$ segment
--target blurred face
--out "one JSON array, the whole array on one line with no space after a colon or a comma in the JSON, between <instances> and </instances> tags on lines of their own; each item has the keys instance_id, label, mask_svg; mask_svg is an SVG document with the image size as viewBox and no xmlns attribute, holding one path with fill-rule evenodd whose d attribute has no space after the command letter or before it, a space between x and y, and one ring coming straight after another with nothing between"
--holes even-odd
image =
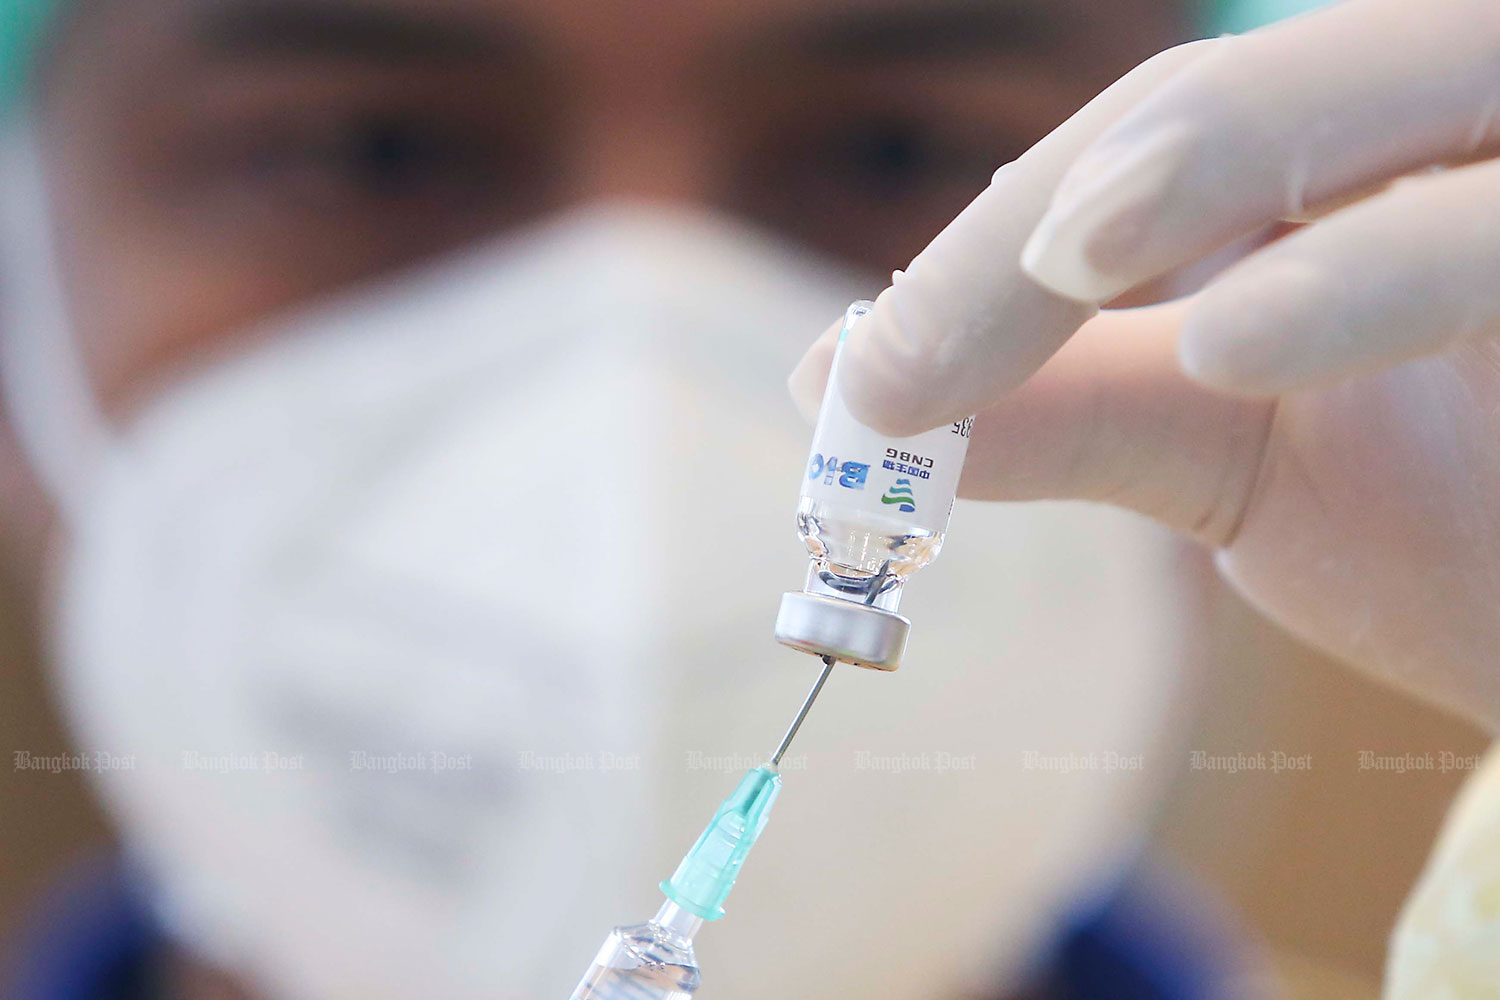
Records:
<instances>
[{"instance_id":1,"label":"blurred face","mask_svg":"<svg viewBox=\"0 0 1500 1000\"><path fill-rule=\"evenodd\" d=\"M684 204L735 217L878 274L907 261L1009 161L1121 73L1188 30L1166 0L594 0L95 0L76 3L47 69L40 118L73 327L101 401L120 418L184 363L226 347L251 322L594 201L623 198ZM244 746L385 747L430 729L436 747L482 733L480 761L512 761L515 746L584 746L620 718L655 733L655 716L594 693L618 675L568 644L573 627L538 574L554 564L570 510L585 524L612 524L614 494L554 473L563 504L532 490L511 501L514 453L560 463L610 400L608 380L575 385L573 365L545 367L538 387L511 381L509 356L460 394L432 392L434 414L373 406L356 421L326 417L347 367L292 367L303 419L251 410L263 381L216 382L141 438L162 449L104 503L62 574L77 585L56 630L73 638L72 691L88 691L88 719L122 746L144 733L169 747L237 737ZM490 845L562 844L554 816L585 815L586 786L453 793L432 809L334 767L306 777L330 783L305 802L290 792L255 804L264 829L286 829L285 880L227 860L242 843L240 786L219 782L214 806L187 780L131 785L133 834L189 874L214 873L237 920L296 912L311 925L380 925L388 903L419 925L427 912L408 905L408 857L475 857L455 890L470 928L525 913L533 876L593 868L491 864ZM1077 794L1077 815L1052 807L1017 827L1013 844L1046 843L1056 868L985 838L945 849L945 863L965 877L971 911L991 914L997 894L1029 922L1035 883L1081 870L1073 842L1029 829L1104 830L1094 815L1135 815L1134 794ZM972 664L975 695L932 674L923 721L901 709L907 739L953 740L950 707L998 704L1011 682L968 645L956 621L972 610L955 585L931 629L934 661ZM720 647L759 659L766 625L761 597L788 582L765 561L767 577L714 609L715 685L750 678L771 704L772 674L726 664ZM782 525L781 480L748 463L699 510L705 523L684 537L708 537L723 524ZM492 330L427 330L442 302L412 296L332 357L341 362L374 342L426 351L444 335L460 360ZM720 687L704 687L699 633L651 622L652 668L677 704L712 704ZM702 437L796 456L806 429L749 405L723 407ZM1125 598L1058 658L1081 669L1119 647L1116 623L1142 621L1132 588L1090 571L1101 592ZM398 608L466 615L515 635L447 633L435 653L383 641L411 624L382 601ZM618 399L653 403L608 432L643 435L662 412L702 416L698 380L680 377L681 411L657 406L664 351L641 359L641 389ZM912 830L871 850L911 856L950 815L933 803L919 828L893 798L872 827ZM622 559L651 609L677 607L700 580L671 561L646 580ZM657 768L646 788L694 815L659 824L675 832L696 821L701 775ZM517 313L495 318L546 332L556 277L498 298ZM1138 709L1101 695L1087 725L1152 730L1159 698ZM965 815L1009 816L1009 785L987 781L984 790L945 798ZM710 383L754 404L780 377L737 374L727 351ZM1165 667L1153 641L1117 675L1136 694L1156 690L1140 678ZM281 965L303 971L321 938L286 924ZM518 525L555 514L559 530L518 533L476 497L496 498ZM555 391L579 403L578 425L533 414ZM752 745L762 715L744 711L744 742L714 716L714 745ZM794 338L790 291L755 329ZM773 265L778 289L790 255L731 248L730 260ZM617 839L647 869L659 861L650 831ZM861 732L853 707L822 709L830 732ZM984 716L970 731L1025 740L1028 729ZM855 812L850 798L825 797L813 827ZM836 876L864 887L869 867L848 851ZM162 700L111 695L99 678L116 677ZM823 864L810 854L787 881L809 885ZM449 273L440 290L473 301L489 302ZM326 648L324 624L370 644ZM425 405L438 376L417 374L408 390ZM1006 632L1022 663L1054 647L1019 645L1019 628ZM1071 599L1098 608L1067 574L1055 577ZM693 490L704 478L662 476L661 489ZM1071 532L1059 542L1096 554L1094 537ZM529 567L508 577L473 553ZM827 895L857 907L861 893L836 885ZM935 876L947 914L957 912L944 875ZM997 923L955 920L988 940ZM606 587L621 609L633 609L627 587ZM677 726L675 747L709 741ZM573 852L601 869L614 854ZM388 678L372 684L371 664L391 662ZM723 344L765 345L723 329ZM969 877L981 865L1001 880L986 885ZM579 672L528 669L545 658ZM218 436L248 429L244 450ZM498 725L489 706L504 706L516 720ZM746 266L722 280L739 294ZM422 883L441 913L451 899ZM897 907L925 927L926 908ZM1066 688L1072 674L1040 670ZM422 584L431 603L404 598ZM589 944L554 940L569 955Z\"/></svg>"},{"instance_id":2,"label":"blurred face","mask_svg":"<svg viewBox=\"0 0 1500 1000\"><path fill-rule=\"evenodd\" d=\"M626 197L672 200L722 210L873 269L900 267L987 182L987 177L1144 55L1183 36L1183 18L1167 0L838 0L674 0L559 3L554 0L103 0L77 6L46 79L44 120L74 317L97 389L116 411L144 393L177 361L210 348L247 321L592 199Z\"/></svg>"}]
</instances>

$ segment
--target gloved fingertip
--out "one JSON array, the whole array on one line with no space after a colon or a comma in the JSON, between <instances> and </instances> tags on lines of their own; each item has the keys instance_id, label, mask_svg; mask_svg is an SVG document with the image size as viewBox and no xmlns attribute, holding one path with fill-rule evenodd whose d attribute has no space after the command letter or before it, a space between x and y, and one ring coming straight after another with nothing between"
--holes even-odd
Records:
<instances>
[{"instance_id":1,"label":"gloved fingertip","mask_svg":"<svg viewBox=\"0 0 1500 1000\"><path fill-rule=\"evenodd\" d=\"M1065 220L1059 220L1049 215L1042 220L1024 245L1020 261L1021 270L1034 281L1054 294L1081 302L1105 302L1114 295L1119 282L1114 281L1091 266L1083 249L1081 234Z\"/></svg>"},{"instance_id":2,"label":"gloved fingertip","mask_svg":"<svg viewBox=\"0 0 1500 1000\"><path fill-rule=\"evenodd\" d=\"M1188 378L1207 388L1222 392L1235 392L1242 379L1242 373L1238 366L1229 361L1223 351L1207 337L1184 337L1179 340L1177 351L1179 367Z\"/></svg>"},{"instance_id":3,"label":"gloved fingertip","mask_svg":"<svg viewBox=\"0 0 1500 1000\"><path fill-rule=\"evenodd\" d=\"M936 427L947 421L941 414L935 416L934 401L938 406L945 402L924 400L913 394L909 380L892 380L881 376L878 366L871 366L852 348L840 366L840 385L845 405L856 420L883 435L894 437L908 437Z\"/></svg>"},{"instance_id":4,"label":"gloved fingertip","mask_svg":"<svg viewBox=\"0 0 1500 1000\"><path fill-rule=\"evenodd\" d=\"M1161 227L1164 208L1172 196L1174 178L1189 146L1189 132L1183 125L1171 124L1150 129L1144 136L1113 140L1085 152L1064 175L1051 203L1022 250L1021 267L1034 280L1055 293L1079 301L1101 303L1116 297L1150 274L1141 272L1140 249L1143 242Z\"/></svg>"},{"instance_id":5,"label":"gloved fingertip","mask_svg":"<svg viewBox=\"0 0 1500 1000\"><path fill-rule=\"evenodd\" d=\"M1256 327L1251 324L1235 323L1231 326L1220 327L1213 325L1186 327L1178 345L1178 361L1184 375L1205 387L1225 394L1254 398L1274 397L1298 386L1304 379L1304 359L1300 358L1297 341L1280 330Z\"/></svg>"},{"instance_id":6,"label":"gloved fingertip","mask_svg":"<svg viewBox=\"0 0 1500 1000\"><path fill-rule=\"evenodd\" d=\"M1317 378L1331 364L1315 327L1333 320L1323 303L1317 270L1300 262L1286 261L1260 266L1233 276L1223 285L1208 289L1186 317L1177 344L1178 363L1186 376L1209 388L1238 396L1273 397Z\"/></svg>"},{"instance_id":7,"label":"gloved fingertip","mask_svg":"<svg viewBox=\"0 0 1500 1000\"><path fill-rule=\"evenodd\" d=\"M823 391L826 386L826 371L821 378L813 371L809 371L809 366L806 361L800 363L787 380L788 389L799 414L809 425L816 425Z\"/></svg>"},{"instance_id":8,"label":"gloved fingertip","mask_svg":"<svg viewBox=\"0 0 1500 1000\"><path fill-rule=\"evenodd\" d=\"M838 336L842 326L842 319L833 324L821 334L790 373L787 382L788 389L801 416L810 424L816 423L831 367Z\"/></svg>"}]
</instances>

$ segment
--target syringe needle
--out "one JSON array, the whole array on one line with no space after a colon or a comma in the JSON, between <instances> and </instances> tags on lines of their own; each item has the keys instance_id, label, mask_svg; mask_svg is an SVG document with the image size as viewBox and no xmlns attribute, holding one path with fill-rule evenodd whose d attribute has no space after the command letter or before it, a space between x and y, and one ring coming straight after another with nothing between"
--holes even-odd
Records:
<instances>
[{"instance_id":1,"label":"syringe needle","mask_svg":"<svg viewBox=\"0 0 1500 1000\"><path fill-rule=\"evenodd\" d=\"M824 663L824 667L770 760L770 767L777 767L804 720L813 703L819 694L834 665L834 658L824 655L822 659Z\"/></svg>"}]
</instances>

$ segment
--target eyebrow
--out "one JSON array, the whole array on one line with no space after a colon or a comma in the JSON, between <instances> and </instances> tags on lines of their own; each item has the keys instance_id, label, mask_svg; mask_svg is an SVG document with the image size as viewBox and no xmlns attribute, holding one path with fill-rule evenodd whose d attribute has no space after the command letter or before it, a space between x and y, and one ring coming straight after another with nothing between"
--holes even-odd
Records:
<instances>
[{"instance_id":1,"label":"eyebrow","mask_svg":"<svg viewBox=\"0 0 1500 1000\"><path fill-rule=\"evenodd\" d=\"M442 19L377 4L342 0L208 0L196 14L194 27L199 43L220 54L248 57L287 56L334 56L386 62L425 62L514 56L523 49L519 38L491 20L449 15Z\"/></svg>"},{"instance_id":2,"label":"eyebrow","mask_svg":"<svg viewBox=\"0 0 1500 1000\"><path fill-rule=\"evenodd\" d=\"M767 49L776 47L835 62L853 62L875 59L887 62L945 59L1024 52L1033 54L1061 49L1073 37L1072 24L1075 14L1059 10L1057 5L1029 0L957 0L946 2L846 11L824 15L809 23L786 27L761 41Z\"/></svg>"}]
</instances>

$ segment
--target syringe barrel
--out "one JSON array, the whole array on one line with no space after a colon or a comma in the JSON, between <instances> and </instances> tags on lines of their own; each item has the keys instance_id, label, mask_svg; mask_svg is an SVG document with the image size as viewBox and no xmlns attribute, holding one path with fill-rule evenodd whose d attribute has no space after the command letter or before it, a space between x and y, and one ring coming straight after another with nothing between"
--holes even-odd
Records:
<instances>
[{"instance_id":1,"label":"syringe barrel","mask_svg":"<svg viewBox=\"0 0 1500 1000\"><path fill-rule=\"evenodd\" d=\"M855 419L845 405L839 385L840 361L852 330L874 305L860 300L847 309L801 486L796 525L811 559L803 594L787 594L775 629L777 640L808 652L879 669L895 669L904 650L907 622L896 613L906 578L935 559L943 544L973 424L972 417L909 437L885 436Z\"/></svg>"},{"instance_id":2,"label":"syringe barrel","mask_svg":"<svg viewBox=\"0 0 1500 1000\"><path fill-rule=\"evenodd\" d=\"M652 920L644 924L616 928L605 940L589 969L571 995L570 1000L688 1000L698 988L701 978L692 942L693 936L702 924L702 920L667 901Z\"/></svg>"}]
</instances>

